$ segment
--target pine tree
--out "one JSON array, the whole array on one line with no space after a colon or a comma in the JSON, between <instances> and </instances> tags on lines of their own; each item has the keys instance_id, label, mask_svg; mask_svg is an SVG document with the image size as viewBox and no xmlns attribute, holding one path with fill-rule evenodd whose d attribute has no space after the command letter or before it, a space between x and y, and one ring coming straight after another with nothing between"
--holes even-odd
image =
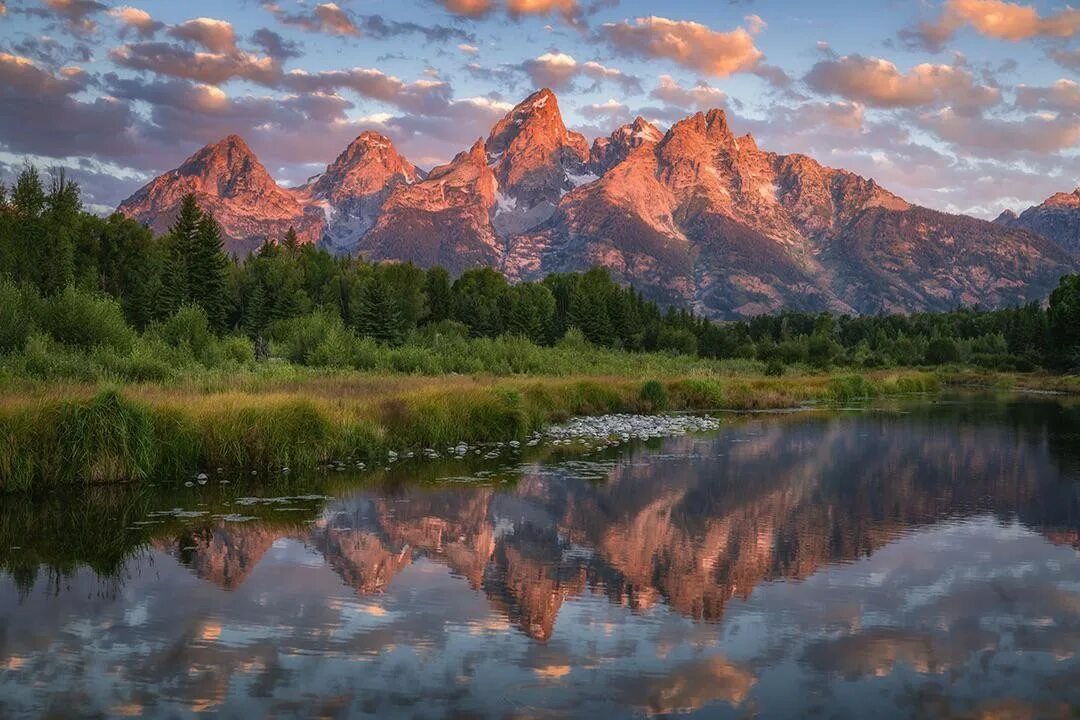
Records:
<instances>
[{"instance_id":1,"label":"pine tree","mask_svg":"<svg viewBox=\"0 0 1080 720\"><path fill-rule=\"evenodd\" d=\"M187 303L191 302L193 295L193 288L198 288L197 279L192 268L192 259L202 214L194 195L190 193L183 197L178 214L164 241L165 253L162 276L159 317L169 317Z\"/></svg>"},{"instance_id":2,"label":"pine tree","mask_svg":"<svg viewBox=\"0 0 1080 720\"><path fill-rule=\"evenodd\" d=\"M174 249L183 258L188 258L194 248L200 222L203 214L198 205L196 198L192 192L182 198L181 205L174 223L169 229L169 233L174 239Z\"/></svg>"},{"instance_id":3,"label":"pine tree","mask_svg":"<svg viewBox=\"0 0 1080 720\"><path fill-rule=\"evenodd\" d=\"M218 330L224 329L225 319L227 313L226 272L228 260L223 250L223 245L219 227L211 214L205 213L198 221L188 265L189 284L188 289L190 301L204 309L213 327Z\"/></svg>"},{"instance_id":4,"label":"pine tree","mask_svg":"<svg viewBox=\"0 0 1080 720\"><path fill-rule=\"evenodd\" d=\"M295 228L290 226L284 237L282 243L288 254L293 257L297 256L300 246L299 240Z\"/></svg>"},{"instance_id":5,"label":"pine tree","mask_svg":"<svg viewBox=\"0 0 1080 720\"><path fill-rule=\"evenodd\" d=\"M353 303L352 314L356 319L356 326L359 333L385 343L395 344L403 340L401 311L392 295L389 285L379 274L373 273L359 288Z\"/></svg>"},{"instance_id":6,"label":"pine tree","mask_svg":"<svg viewBox=\"0 0 1080 720\"><path fill-rule=\"evenodd\" d=\"M452 310L452 298L451 283L449 273L443 268L435 266L427 270L425 279L424 290L427 306L427 322L438 322L449 318Z\"/></svg>"},{"instance_id":7,"label":"pine tree","mask_svg":"<svg viewBox=\"0 0 1080 720\"><path fill-rule=\"evenodd\" d=\"M187 267L185 260L178 249L176 239L170 235L164 239L164 253L161 286L158 298L157 319L166 319L176 313L188 300Z\"/></svg>"}]
</instances>

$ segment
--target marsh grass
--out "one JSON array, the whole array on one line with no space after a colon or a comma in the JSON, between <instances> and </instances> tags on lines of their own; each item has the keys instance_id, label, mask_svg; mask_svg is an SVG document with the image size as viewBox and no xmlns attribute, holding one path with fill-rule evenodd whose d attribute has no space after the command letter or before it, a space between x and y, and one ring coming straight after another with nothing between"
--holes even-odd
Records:
<instances>
[{"instance_id":1,"label":"marsh grass","mask_svg":"<svg viewBox=\"0 0 1080 720\"><path fill-rule=\"evenodd\" d=\"M194 381L182 387L140 383L126 387L58 386L41 393L20 392L0 394L0 490L24 490L77 483L189 478L201 469L274 471L311 468L328 459L385 457L387 451L522 439L545 425L577 415L630 412L780 409L808 404L840 404L887 395L937 391L942 383L930 373L899 373L787 376L703 375L688 377L599 376L580 378L533 378L374 376L351 374L265 380L228 391Z\"/></svg>"}]
</instances>

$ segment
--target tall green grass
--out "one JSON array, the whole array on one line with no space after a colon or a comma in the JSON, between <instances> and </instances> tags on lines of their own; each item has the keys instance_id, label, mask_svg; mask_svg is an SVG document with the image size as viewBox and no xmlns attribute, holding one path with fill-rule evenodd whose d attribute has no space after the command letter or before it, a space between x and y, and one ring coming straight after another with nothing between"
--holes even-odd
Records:
<instances>
[{"instance_id":1,"label":"tall green grass","mask_svg":"<svg viewBox=\"0 0 1080 720\"><path fill-rule=\"evenodd\" d=\"M595 377L564 379L424 378L341 376L294 382L263 390L221 392L194 387L172 390L158 386L106 387L94 393L71 392L65 398L15 394L0 398L0 491L28 490L54 486L154 479L185 479L202 469L221 468L268 471L309 468L329 459L385 457L385 451L447 446L461 442L506 441L523 438L547 424L573 416L621 412L785 408L807 403L842 403L889 394L936 391L939 380L925 373L788 377L700 376L641 380L631 377Z\"/></svg>"}]
</instances>

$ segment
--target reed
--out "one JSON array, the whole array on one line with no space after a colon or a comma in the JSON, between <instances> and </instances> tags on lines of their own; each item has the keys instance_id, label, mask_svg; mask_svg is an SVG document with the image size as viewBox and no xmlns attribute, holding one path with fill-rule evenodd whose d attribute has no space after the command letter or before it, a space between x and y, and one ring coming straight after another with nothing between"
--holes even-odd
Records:
<instances>
[{"instance_id":1,"label":"reed","mask_svg":"<svg viewBox=\"0 0 1080 720\"><path fill-rule=\"evenodd\" d=\"M385 457L387 450L441 448L464 441L469 443L521 439L549 423L573 416L620 412L767 410L811 404L839 404L887 395L939 391L942 382L931 373L914 372L772 377L718 374L683 377L600 376L580 378L532 378L376 376L347 374L285 379L222 391L215 383L182 385L136 384L123 387L55 386L41 392L11 391L0 394L0 491L28 490L61 485L188 478L201 469L274 471L310 468L330 459Z\"/></svg>"}]
</instances>

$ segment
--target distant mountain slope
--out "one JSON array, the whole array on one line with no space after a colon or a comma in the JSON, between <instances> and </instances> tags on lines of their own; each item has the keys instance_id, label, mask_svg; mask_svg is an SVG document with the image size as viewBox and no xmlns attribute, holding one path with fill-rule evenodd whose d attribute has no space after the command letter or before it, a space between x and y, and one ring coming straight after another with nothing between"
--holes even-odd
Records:
<instances>
[{"instance_id":1,"label":"distant mountain slope","mask_svg":"<svg viewBox=\"0 0 1080 720\"><path fill-rule=\"evenodd\" d=\"M1012 227L1021 227L1040 234L1054 242L1080 260L1080 187L1072 192L1055 194L1039 205L1031 207L1018 216L1011 211L1007 211L997 218L996 223Z\"/></svg>"},{"instance_id":2,"label":"distant mountain slope","mask_svg":"<svg viewBox=\"0 0 1080 720\"><path fill-rule=\"evenodd\" d=\"M305 240L322 242L336 252L356 252L373 259L444 265L456 274L470 267L492 265L514 279L538 278L552 271L579 270L599 263L661 302L687 304L714 317L744 317L785 307L851 313L936 311L968 303L991 307L1044 298L1062 275L1077 269L1077 234L1080 194L1058 196L1012 221L988 222L914 206L864 177L824 166L804 155L779 155L760 149L751 135L735 136L722 109L691 115L664 132L640 118L588 146L583 136L565 128L555 95L545 88L527 97L494 126L486 138L425 176L379 134L365 131L320 175L294 191L278 188L241 139L234 136L199 151L178 169L155 179L119 209L163 231L183 194L193 191L222 224L233 250L240 252L295 226Z\"/></svg>"}]
</instances>

